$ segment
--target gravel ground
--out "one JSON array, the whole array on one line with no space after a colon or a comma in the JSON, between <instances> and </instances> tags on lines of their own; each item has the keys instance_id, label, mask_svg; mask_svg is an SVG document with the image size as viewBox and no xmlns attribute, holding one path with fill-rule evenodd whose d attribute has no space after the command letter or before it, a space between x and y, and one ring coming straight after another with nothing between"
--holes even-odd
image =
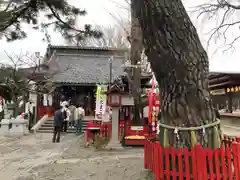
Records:
<instances>
[{"instance_id":1,"label":"gravel ground","mask_svg":"<svg viewBox=\"0 0 240 180\"><path fill-rule=\"evenodd\" d=\"M41 165L50 164L59 159L65 150L69 149L69 147L72 143L77 141L79 139L74 135L62 135L62 142L58 144L54 144L51 142L52 134L30 134L19 138L12 138L0 137L0 177L5 180L26 179L22 178L29 175L28 173L35 167L37 167Z\"/></svg>"},{"instance_id":2,"label":"gravel ground","mask_svg":"<svg viewBox=\"0 0 240 180\"><path fill-rule=\"evenodd\" d=\"M40 180L66 180L64 179L73 180L152 180L154 179L148 171L144 170L143 159L143 148L127 148L122 151L97 151L92 148L83 148L83 139L79 139L77 142L72 144L68 150L64 152L60 158L52 164L43 165L36 167L31 170L31 175L23 180L31 180L35 179ZM234 134L235 136L239 135L239 130L233 131L233 128L224 128L225 134Z\"/></svg>"},{"instance_id":3,"label":"gravel ground","mask_svg":"<svg viewBox=\"0 0 240 180\"><path fill-rule=\"evenodd\" d=\"M92 148L83 148L83 140L79 139L76 143L72 144L72 146L66 151L62 155L58 160L51 164L42 165L34 168L30 171L30 175L23 180L31 180L35 179L40 180L66 180L64 179L73 180L145 180L150 178L149 173L144 169L143 160L143 148L128 148L124 150L120 151L97 151Z\"/></svg>"},{"instance_id":4,"label":"gravel ground","mask_svg":"<svg viewBox=\"0 0 240 180\"><path fill-rule=\"evenodd\" d=\"M78 138L74 135L63 135L61 143L57 144L50 143L52 134L36 134L20 138L6 138L0 137L0 176L5 180L83 180L152 180L150 173L143 169L143 148L127 148L121 151L97 151L92 148L83 148L83 138ZM236 136L240 135L240 130L233 127L225 127L223 133Z\"/></svg>"}]
</instances>

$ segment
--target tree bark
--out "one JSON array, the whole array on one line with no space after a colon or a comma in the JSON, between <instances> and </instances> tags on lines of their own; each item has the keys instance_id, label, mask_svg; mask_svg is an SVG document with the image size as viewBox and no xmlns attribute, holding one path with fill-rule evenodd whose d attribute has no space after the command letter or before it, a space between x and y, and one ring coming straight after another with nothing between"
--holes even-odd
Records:
<instances>
[{"instance_id":1,"label":"tree bark","mask_svg":"<svg viewBox=\"0 0 240 180\"><path fill-rule=\"evenodd\" d=\"M202 125L211 123L216 120L210 95L208 88L208 77L209 71L208 56L201 43L196 30L191 21L181 1L182 0L132 0L132 7L139 20L143 33L143 43L145 48L145 52L151 65L153 71L159 84L161 103L161 117L160 122L175 127L196 127ZM159 137L162 145L167 146L171 146L192 147L192 133L188 131L180 131L176 136L172 129L161 128ZM202 130L194 131L197 143L210 147L217 146L216 138L220 139L220 128L219 125L216 127L206 128L204 136Z\"/></svg>"},{"instance_id":2,"label":"tree bark","mask_svg":"<svg viewBox=\"0 0 240 180\"><path fill-rule=\"evenodd\" d=\"M130 58L131 60L131 64L135 65L139 65L138 62L141 62L141 54L143 49L142 36L142 30L138 19L135 13L135 11L131 11L131 54ZM142 117L140 117L140 112L142 115L141 96L141 67L135 68L137 67L134 67L132 73L133 71L133 76L132 93L134 100L134 116L133 120L132 125L142 125L143 121L142 122Z\"/></svg>"}]
</instances>

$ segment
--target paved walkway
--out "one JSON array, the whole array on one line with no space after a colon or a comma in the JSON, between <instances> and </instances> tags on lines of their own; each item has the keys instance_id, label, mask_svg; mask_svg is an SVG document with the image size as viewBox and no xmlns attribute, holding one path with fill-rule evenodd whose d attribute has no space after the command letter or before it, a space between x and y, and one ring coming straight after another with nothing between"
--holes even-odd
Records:
<instances>
[{"instance_id":1,"label":"paved walkway","mask_svg":"<svg viewBox=\"0 0 240 180\"><path fill-rule=\"evenodd\" d=\"M221 120L221 127L223 130L224 134L228 135L229 136L240 136L240 124L236 124L236 123L234 124L230 121L222 119Z\"/></svg>"},{"instance_id":2,"label":"paved walkway","mask_svg":"<svg viewBox=\"0 0 240 180\"><path fill-rule=\"evenodd\" d=\"M44 180L48 179L55 180L65 180L63 179L72 180L147 180L148 173L144 170L143 159L143 148L127 148L121 151L109 151L105 150L97 151L92 148L83 148L83 139L79 139L76 143L72 144L70 148L62 154L61 158L51 164L47 164L33 168L30 172L31 174L23 179L26 180Z\"/></svg>"},{"instance_id":3,"label":"paved walkway","mask_svg":"<svg viewBox=\"0 0 240 180\"><path fill-rule=\"evenodd\" d=\"M72 135L63 135L60 143L53 144L51 141L52 134L33 134L19 138L6 138L0 137L0 177L5 180L13 180L18 179L22 176L26 176L33 168L45 164L50 164L57 160L61 156L63 152L69 148L71 144L77 140L77 138L74 134Z\"/></svg>"},{"instance_id":4,"label":"paved walkway","mask_svg":"<svg viewBox=\"0 0 240 180\"><path fill-rule=\"evenodd\" d=\"M5 180L62 180L66 179L71 180L122 180L144 180L148 179L148 175L143 168L143 148L134 148L126 149L123 151L118 152L106 151L96 151L91 148L83 148L83 138L79 138L73 134L66 134L62 136L61 143L54 144L51 142L52 134L33 134L19 138L6 138L0 137L0 177ZM229 135L240 136L240 130L232 126L224 128L224 133Z\"/></svg>"},{"instance_id":5,"label":"paved walkway","mask_svg":"<svg viewBox=\"0 0 240 180\"><path fill-rule=\"evenodd\" d=\"M62 143L56 144L51 143L52 134L35 134L19 138L0 138L0 177L5 180L62 180L66 179L71 180L129 180L145 180L146 172L143 167L143 148L128 148L122 151L97 151L92 148L83 148L83 138L79 138L74 135L69 134L62 137L61 142Z\"/></svg>"}]
</instances>

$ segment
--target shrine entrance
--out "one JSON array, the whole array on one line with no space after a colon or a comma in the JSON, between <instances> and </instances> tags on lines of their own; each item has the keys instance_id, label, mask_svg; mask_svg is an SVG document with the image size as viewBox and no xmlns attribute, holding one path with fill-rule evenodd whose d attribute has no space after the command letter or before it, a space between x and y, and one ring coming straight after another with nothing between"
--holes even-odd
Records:
<instances>
[{"instance_id":1,"label":"shrine entrance","mask_svg":"<svg viewBox=\"0 0 240 180\"><path fill-rule=\"evenodd\" d=\"M96 86L69 85L63 85L56 88L54 93L53 96L53 105L55 108L60 106L60 101L66 100L67 101L71 101L69 102L75 106L76 106L81 104L84 107L86 116L94 116L95 106L95 96Z\"/></svg>"}]
</instances>

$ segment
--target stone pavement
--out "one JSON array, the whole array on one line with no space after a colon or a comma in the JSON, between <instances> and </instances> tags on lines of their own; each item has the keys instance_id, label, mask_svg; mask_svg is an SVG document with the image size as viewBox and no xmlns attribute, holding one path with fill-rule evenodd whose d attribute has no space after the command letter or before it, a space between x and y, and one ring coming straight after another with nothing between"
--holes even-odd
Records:
<instances>
[{"instance_id":1,"label":"stone pavement","mask_svg":"<svg viewBox=\"0 0 240 180\"><path fill-rule=\"evenodd\" d=\"M83 148L83 139L81 139L75 143L66 151L62 155L58 160L51 164L47 164L33 168L30 172L31 174L23 179L26 180L33 180L31 179L44 180L48 179L55 180L65 180L63 179L72 180L146 180L149 174L144 170L143 159L143 148L126 148L125 150L117 151L109 151L105 150L97 151L92 148Z\"/></svg>"},{"instance_id":2,"label":"stone pavement","mask_svg":"<svg viewBox=\"0 0 240 180\"><path fill-rule=\"evenodd\" d=\"M229 136L240 136L240 124L237 124L230 121L226 119L221 119L221 127L223 130L224 134L228 135Z\"/></svg>"},{"instance_id":3,"label":"stone pavement","mask_svg":"<svg viewBox=\"0 0 240 180\"><path fill-rule=\"evenodd\" d=\"M46 134L33 134L19 138L4 138L0 137L0 177L5 180L63 180L65 179L72 180L143 180L152 179L144 168L143 161L143 148L128 148L122 151L97 151L92 148L83 148L83 138L75 136L74 134L64 134L59 144L54 144L51 142L52 134ZM240 129L235 129L231 126L227 128L225 124L224 133L229 135L240 136Z\"/></svg>"},{"instance_id":4,"label":"stone pavement","mask_svg":"<svg viewBox=\"0 0 240 180\"><path fill-rule=\"evenodd\" d=\"M5 180L62 180L66 179L71 180L129 180L146 180L146 172L143 167L143 148L128 148L122 151L97 151L92 148L84 148L83 138L68 134L63 136L60 144L55 144L51 143L52 134L33 134L35 135L30 135L20 138L0 138L0 177Z\"/></svg>"},{"instance_id":5,"label":"stone pavement","mask_svg":"<svg viewBox=\"0 0 240 180\"><path fill-rule=\"evenodd\" d=\"M60 143L53 144L51 141L52 134L31 134L20 138L8 138L0 137L0 177L5 180L13 180L18 179L25 176L35 167L45 164L51 164L62 155L62 153L70 147L71 143L76 142L77 138L75 135L63 135Z\"/></svg>"}]
</instances>

